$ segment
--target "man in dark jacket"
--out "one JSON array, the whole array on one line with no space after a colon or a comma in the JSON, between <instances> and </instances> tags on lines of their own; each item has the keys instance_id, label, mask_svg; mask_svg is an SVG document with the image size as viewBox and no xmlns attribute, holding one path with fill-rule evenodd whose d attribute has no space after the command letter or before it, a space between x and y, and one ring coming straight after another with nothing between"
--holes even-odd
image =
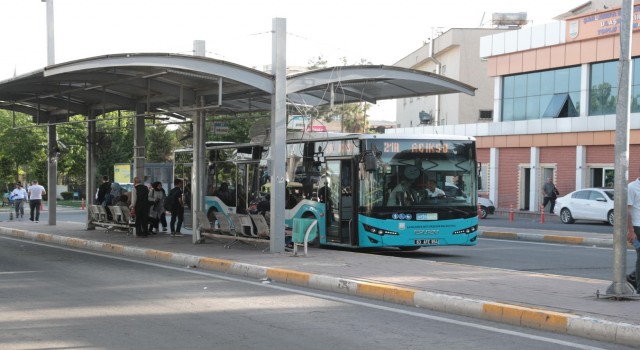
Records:
<instances>
[{"instance_id":1,"label":"man in dark jacket","mask_svg":"<svg viewBox=\"0 0 640 350\"><path fill-rule=\"evenodd\" d=\"M134 177L133 183L134 185L132 192L131 205L130 207L135 210L135 228L136 236L141 237L148 237L148 219L150 207L148 199L149 191L148 187L142 183L138 177Z\"/></svg>"},{"instance_id":2,"label":"man in dark jacket","mask_svg":"<svg viewBox=\"0 0 640 350\"><path fill-rule=\"evenodd\" d=\"M168 195L171 200L171 218L169 226L170 228L170 234L173 236L180 236L182 235L180 231L184 217L183 183L183 180L175 178L174 183L174 187L170 191Z\"/></svg>"},{"instance_id":3,"label":"man in dark jacket","mask_svg":"<svg viewBox=\"0 0 640 350\"><path fill-rule=\"evenodd\" d=\"M109 192L110 194L111 187L111 183L109 177L110 176L105 175L102 177L103 183L99 186L96 201L97 204L100 205L105 201L105 197Z\"/></svg>"}]
</instances>

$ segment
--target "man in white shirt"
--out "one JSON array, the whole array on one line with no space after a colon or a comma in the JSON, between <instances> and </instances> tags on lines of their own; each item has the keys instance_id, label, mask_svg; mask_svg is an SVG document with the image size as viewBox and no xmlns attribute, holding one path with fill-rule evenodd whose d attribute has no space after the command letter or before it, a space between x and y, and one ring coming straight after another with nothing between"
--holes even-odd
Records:
<instances>
[{"instance_id":1,"label":"man in white shirt","mask_svg":"<svg viewBox=\"0 0 640 350\"><path fill-rule=\"evenodd\" d=\"M23 204L26 200L28 195L26 190L22 186L20 182L15 183L15 189L12 191L11 196L15 207L16 219L23 217L24 213L24 206Z\"/></svg>"},{"instance_id":2,"label":"man in white shirt","mask_svg":"<svg viewBox=\"0 0 640 350\"><path fill-rule=\"evenodd\" d=\"M39 222L40 208L42 203L43 195L46 195L46 191L43 186L39 185L37 180L33 180L31 185L28 189L29 200L30 210L30 220L34 222L34 217L37 224ZM35 217L33 216L35 211Z\"/></svg>"},{"instance_id":3,"label":"man in white shirt","mask_svg":"<svg viewBox=\"0 0 640 350\"><path fill-rule=\"evenodd\" d=\"M627 280L631 282L635 281L636 285L636 294L640 294L640 286L637 284L640 279L640 247L638 247L638 240L640 237L640 178L628 184L628 227L627 241L633 245L637 252L636 265L636 270L627 276Z\"/></svg>"},{"instance_id":4,"label":"man in white shirt","mask_svg":"<svg viewBox=\"0 0 640 350\"><path fill-rule=\"evenodd\" d=\"M436 187L436 182L433 180L428 180L427 183L427 187L426 189L428 198L429 197L443 197L445 196L445 192L441 189Z\"/></svg>"}]
</instances>

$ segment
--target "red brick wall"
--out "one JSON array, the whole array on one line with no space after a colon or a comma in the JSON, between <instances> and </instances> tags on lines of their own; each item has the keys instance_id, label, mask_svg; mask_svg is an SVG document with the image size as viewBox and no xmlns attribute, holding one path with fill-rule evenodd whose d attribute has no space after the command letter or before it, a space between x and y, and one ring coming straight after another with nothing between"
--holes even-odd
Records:
<instances>
[{"instance_id":1,"label":"red brick wall","mask_svg":"<svg viewBox=\"0 0 640 350\"><path fill-rule=\"evenodd\" d=\"M484 164L489 164L490 162L490 149L486 148L482 148L484 149L477 149L477 158L478 162L480 162Z\"/></svg>"},{"instance_id":2,"label":"red brick wall","mask_svg":"<svg viewBox=\"0 0 640 350\"><path fill-rule=\"evenodd\" d=\"M614 145L597 145L593 146L586 146L586 164L597 163L609 163L614 164L615 160L614 159Z\"/></svg>"},{"instance_id":3,"label":"red brick wall","mask_svg":"<svg viewBox=\"0 0 640 350\"><path fill-rule=\"evenodd\" d=\"M523 163L530 163L530 148L502 148L499 152L498 177L498 192L496 207L501 208L509 208L511 204L514 206L514 210L518 210L518 195L519 165Z\"/></svg>"},{"instance_id":4,"label":"red brick wall","mask_svg":"<svg viewBox=\"0 0 640 350\"><path fill-rule=\"evenodd\" d=\"M541 164L556 164L555 184L561 194L566 194L575 190L576 176L576 146L571 146L569 147L549 147L541 148L539 160ZM546 179L542 179L542 185ZM542 188L540 188L540 192L542 192Z\"/></svg>"},{"instance_id":5,"label":"red brick wall","mask_svg":"<svg viewBox=\"0 0 640 350\"><path fill-rule=\"evenodd\" d=\"M629 181L636 180L640 175L640 145L630 145L629 150Z\"/></svg>"}]
</instances>

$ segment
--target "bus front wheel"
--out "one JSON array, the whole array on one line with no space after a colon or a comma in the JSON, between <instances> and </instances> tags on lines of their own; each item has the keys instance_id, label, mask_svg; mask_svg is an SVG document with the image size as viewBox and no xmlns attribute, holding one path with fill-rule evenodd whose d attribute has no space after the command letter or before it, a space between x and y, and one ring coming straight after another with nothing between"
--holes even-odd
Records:
<instances>
[{"instance_id":1,"label":"bus front wheel","mask_svg":"<svg viewBox=\"0 0 640 350\"><path fill-rule=\"evenodd\" d=\"M421 248L420 246L400 246L402 247L397 247L402 251L415 251Z\"/></svg>"}]
</instances>

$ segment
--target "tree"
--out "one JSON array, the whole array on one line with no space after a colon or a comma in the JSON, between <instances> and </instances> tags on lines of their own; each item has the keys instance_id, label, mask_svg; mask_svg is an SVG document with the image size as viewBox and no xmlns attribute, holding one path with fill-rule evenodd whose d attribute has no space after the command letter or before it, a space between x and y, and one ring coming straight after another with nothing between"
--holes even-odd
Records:
<instances>
[{"instance_id":1,"label":"tree","mask_svg":"<svg viewBox=\"0 0 640 350\"><path fill-rule=\"evenodd\" d=\"M173 152L177 144L176 141L176 137L174 133L169 133L166 124L155 124L155 126L150 126L146 128L146 158L149 163L163 163L170 162L173 156Z\"/></svg>"},{"instance_id":2,"label":"tree","mask_svg":"<svg viewBox=\"0 0 640 350\"><path fill-rule=\"evenodd\" d=\"M303 114L310 116L312 119L320 119L330 123L336 116L340 116L342 123L342 131L347 132L359 132L366 133L368 129L367 124L367 112L370 108L370 104L366 102L340 104L338 100L332 109L330 105L313 106L302 109ZM309 60L309 69L326 68L327 62L322 55ZM371 65L371 62L361 57L358 65ZM348 62L347 57L342 57L339 60L343 66L347 66Z\"/></svg>"},{"instance_id":3,"label":"tree","mask_svg":"<svg viewBox=\"0 0 640 350\"><path fill-rule=\"evenodd\" d=\"M0 149L0 181L3 181L2 188L7 189L6 183L12 184L18 180L28 181L32 179L37 179L41 182L46 181L47 169L43 164L47 164L46 142L47 138L46 130L42 127L35 126L31 120L31 116L20 113L14 113L4 110L0 110L0 140L2 140L2 146ZM13 189L13 185L8 188Z\"/></svg>"}]
</instances>

